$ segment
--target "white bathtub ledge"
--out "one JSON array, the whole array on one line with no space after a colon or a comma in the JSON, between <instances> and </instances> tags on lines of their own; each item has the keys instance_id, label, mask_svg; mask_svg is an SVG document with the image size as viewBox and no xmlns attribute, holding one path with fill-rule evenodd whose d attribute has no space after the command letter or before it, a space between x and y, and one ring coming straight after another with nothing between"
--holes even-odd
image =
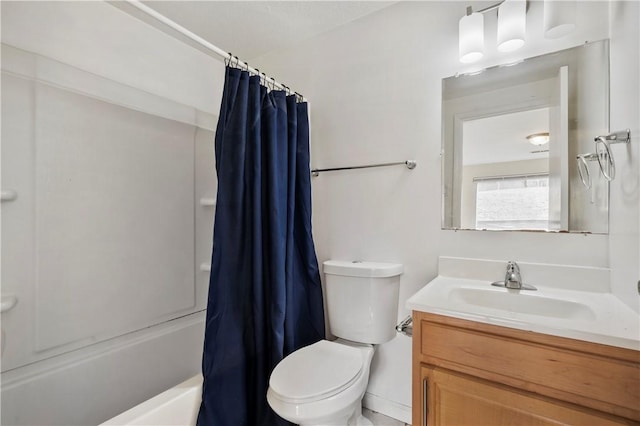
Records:
<instances>
[{"instance_id":1,"label":"white bathtub ledge","mask_svg":"<svg viewBox=\"0 0 640 426\"><path fill-rule=\"evenodd\" d=\"M197 375L138 405L103 423L102 426L120 426L129 425L133 426L148 425L158 426L163 425L173 425L180 426L195 425L201 400L203 379L201 375Z\"/></svg>"}]
</instances>

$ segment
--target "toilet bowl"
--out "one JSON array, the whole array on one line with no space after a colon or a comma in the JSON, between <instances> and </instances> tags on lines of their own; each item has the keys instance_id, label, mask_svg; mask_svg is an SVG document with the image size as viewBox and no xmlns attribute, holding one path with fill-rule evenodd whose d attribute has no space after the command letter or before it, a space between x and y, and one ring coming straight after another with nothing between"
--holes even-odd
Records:
<instances>
[{"instance_id":1,"label":"toilet bowl","mask_svg":"<svg viewBox=\"0 0 640 426\"><path fill-rule=\"evenodd\" d=\"M374 352L374 345L389 341L395 336L399 283L403 268L401 264L368 262L328 261L323 264L324 268L328 319L331 331L339 339L335 341L322 340L291 353L276 366L270 377L267 401L276 414L289 421L303 426L336 425L372 425L362 414L362 400L367 388L371 363Z\"/></svg>"},{"instance_id":2,"label":"toilet bowl","mask_svg":"<svg viewBox=\"0 0 640 426\"><path fill-rule=\"evenodd\" d=\"M323 340L294 352L277 365L271 376L267 399L273 410L284 419L297 424L306 426L317 425L371 425L372 423L362 416L361 403L369 381L369 372L374 350L373 346L338 339L334 341Z\"/></svg>"}]
</instances>

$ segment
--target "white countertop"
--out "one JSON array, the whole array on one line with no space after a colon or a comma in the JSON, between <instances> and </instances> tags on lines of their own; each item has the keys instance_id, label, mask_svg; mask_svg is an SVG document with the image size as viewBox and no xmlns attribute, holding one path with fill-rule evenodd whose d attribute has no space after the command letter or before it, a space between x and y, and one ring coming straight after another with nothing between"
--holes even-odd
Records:
<instances>
[{"instance_id":1,"label":"white countertop","mask_svg":"<svg viewBox=\"0 0 640 426\"><path fill-rule=\"evenodd\" d=\"M491 286L491 281L447 276L438 276L406 301L406 307L411 310L438 314L490 324L631 349L640 350L640 315L623 303L609 292L566 288L548 287L530 282L537 287L538 291L512 290ZM496 307L492 302L494 298L503 302L501 307Z\"/></svg>"}]
</instances>

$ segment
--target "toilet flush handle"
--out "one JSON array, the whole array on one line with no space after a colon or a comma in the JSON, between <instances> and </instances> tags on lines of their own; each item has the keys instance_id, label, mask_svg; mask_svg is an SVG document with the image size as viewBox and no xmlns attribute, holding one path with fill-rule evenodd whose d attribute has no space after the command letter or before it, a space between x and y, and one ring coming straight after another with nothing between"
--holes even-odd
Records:
<instances>
[{"instance_id":1,"label":"toilet flush handle","mask_svg":"<svg viewBox=\"0 0 640 426\"><path fill-rule=\"evenodd\" d=\"M402 322L395 327L398 332L410 337L412 336L413 327L412 322L412 315L408 315Z\"/></svg>"}]
</instances>

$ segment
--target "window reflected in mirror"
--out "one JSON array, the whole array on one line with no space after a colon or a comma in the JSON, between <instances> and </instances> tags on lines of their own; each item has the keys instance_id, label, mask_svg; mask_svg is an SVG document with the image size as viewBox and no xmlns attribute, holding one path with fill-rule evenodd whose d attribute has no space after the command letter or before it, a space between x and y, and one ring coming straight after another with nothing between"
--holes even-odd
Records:
<instances>
[{"instance_id":1,"label":"window reflected in mirror","mask_svg":"<svg viewBox=\"0 0 640 426\"><path fill-rule=\"evenodd\" d=\"M527 136L548 134L549 122L549 108L539 108L478 119L463 121L463 143L462 208L463 214L461 228L496 230L512 229L546 230L549 226L549 148L548 137L541 141L535 140L536 144L531 143Z\"/></svg>"}]
</instances>

